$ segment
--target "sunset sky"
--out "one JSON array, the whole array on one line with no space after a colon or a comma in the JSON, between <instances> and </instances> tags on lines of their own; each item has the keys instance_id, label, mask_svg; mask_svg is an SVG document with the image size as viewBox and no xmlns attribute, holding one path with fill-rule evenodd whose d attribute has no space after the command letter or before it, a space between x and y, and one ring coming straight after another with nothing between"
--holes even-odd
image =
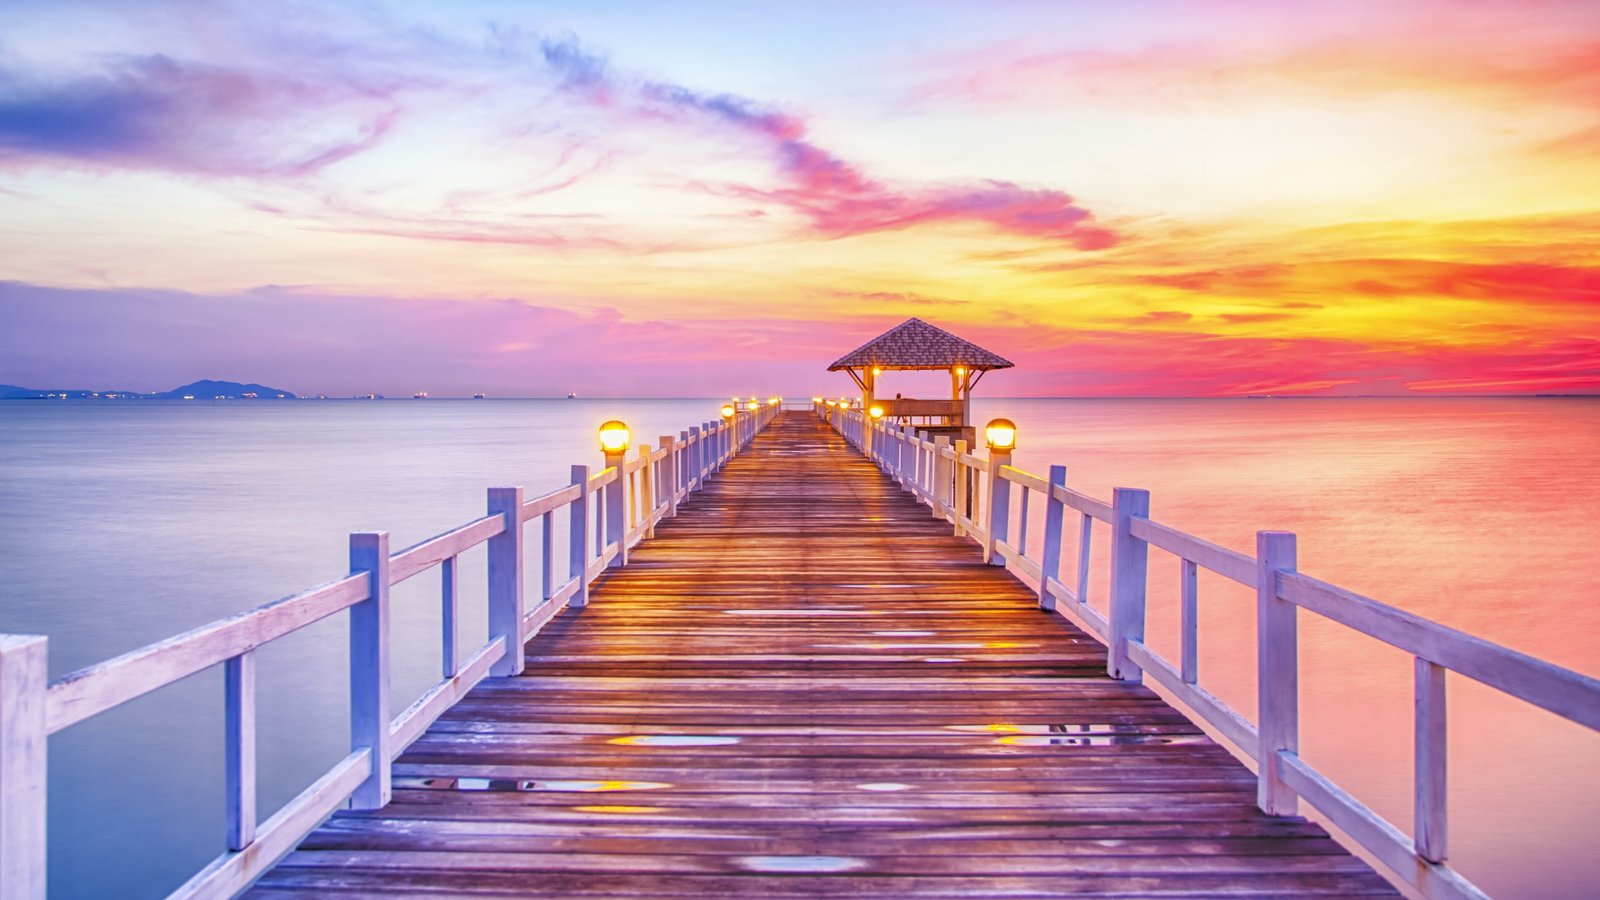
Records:
<instances>
[{"instance_id":1,"label":"sunset sky","mask_svg":"<svg viewBox=\"0 0 1600 900\"><path fill-rule=\"evenodd\" d=\"M1592 2L1004 2L110 3L8 0L0 13L0 382L37 387L158 390L203 377L258 381L302 393L684 395L843 392L849 381L822 369L837 356L911 315L936 323L1016 361L983 387L991 395L1232 395L1254 393L1600 392L1600 5Z\"/></svg>"}]
</instances>

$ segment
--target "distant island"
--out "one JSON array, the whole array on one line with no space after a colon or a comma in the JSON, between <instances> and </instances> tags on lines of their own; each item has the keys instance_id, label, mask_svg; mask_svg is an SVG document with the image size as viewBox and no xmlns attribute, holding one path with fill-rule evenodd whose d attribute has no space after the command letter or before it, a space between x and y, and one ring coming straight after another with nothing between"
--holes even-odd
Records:
<instances>
[{"instance_id":1,"label":"distant island","mask_svg":"<svg viewBox=\"0 0 1600 900\"><path fill-rule=\"evenodd\" d=\"M36 389L10 385L0 385L0 400L32 399L45 400L109 400L132 399L185 400L246 399L297 399L295 393L259 384L205 379L167 391L151 393L121 390L96 391L81 389Z\"/></svg>"}]
</instances>

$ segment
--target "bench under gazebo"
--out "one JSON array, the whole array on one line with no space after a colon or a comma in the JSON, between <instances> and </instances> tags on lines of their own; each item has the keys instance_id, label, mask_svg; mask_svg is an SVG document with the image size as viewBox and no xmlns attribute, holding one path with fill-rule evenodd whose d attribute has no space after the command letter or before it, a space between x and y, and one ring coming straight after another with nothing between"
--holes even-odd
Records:
<instances>
[{"instance_id":1,"label":"bench under gazebo","mask_svg":"<svg viewBox=\"0 0 1600 900\"><path fill-rule=\"evenodd\" d=\"M846 371L863 392L863 409L880 409L882 417L914 426L928 435L949 435L952 441L965 439L971 447L975 437L970 405L972 390L988 371L1013 367L1013 362L915 317L909 319L836 360L827 371ZM881 398L876 395L877 377L886 371L940 371L948 371L951 381L950 399Z\"/></svg>"}]
</instances>

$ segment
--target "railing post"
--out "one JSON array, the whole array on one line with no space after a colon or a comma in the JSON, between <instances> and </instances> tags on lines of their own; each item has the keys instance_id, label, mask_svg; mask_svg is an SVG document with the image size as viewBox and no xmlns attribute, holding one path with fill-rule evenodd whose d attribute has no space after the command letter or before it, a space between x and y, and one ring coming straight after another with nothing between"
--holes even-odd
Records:
<instances>
[{"instance_id":1,"label":"railing post","mask_svg":"<svg viewBox=\"0 0 1600 900\"><path fill-rule=\"evenodd\" d=\"M488 489L487 515L501 515L505 529L487 541L488 631L491 640L498 635L506 638L505 654L491 667L491 674L498 676L520 675L524 669L522 630L525 606L522 552L523 523L520 516L524 490L520 487L498 487Z\"/></svg>"},{"instance_id":2,"label":"railing post","mask_svg":"<svg viewBox=\"0 0 1600 900\"><path fill-rule=\"evenodd\" d=\"M225 805L228 849L238 851L254 843L257 825L256 785L257 781L256 672L255 651L247 651L224 662L224 749Z\"/></svg>"},{"instance_id":3,"label":"railing post","mask_svg":"<svg viewBox=\"0 0 1600 900\"><path fill-rule=\"evenodd\" d=\"M667 517L671 518L677 515L679 485L678 480L678 445L670 434L659 437L659 447L667 451L662 460L659 475L659 483L666 488Z\"/></svg>"},{"instance_id":4,"label":"railing post","mask_svg":"<svg viewBox=\"0 0 1600 900\"><path fill-rule=\"evenodd\" d=\"M541 518L541 602L550 600L555 591L555 565L554 510L544 512Z\"/></svg>"},{"instance_id":5,"label":"railing post","mask_svg":"<svg viewBox=\"0 0 1600 900\"><path fill-rule=\"evenodd\" d=\"M963 439L958 439L955 443L955 458L952 463L953 467L955 504L953 534L959 538L966 534L962 521L963 517L971 518L969 496L969 472L962 460L967 451L967 442Z\"/></svg>"},{"instance_id":6,"label":"railing post","mask_svg":"<svg viewBox=\"0 0 1600 900\"><path fill-rule=\"evenodd\" d=\"M699 426L691 426L687 433L686 442L693 441L687 444L687 464L684 477L686 495L691 494L696 487L696 482L703 468L701 460L705 441Z\"/></svg>"},{"instance_id":7,"label":"railing post","mask_svg":"<svg viewBox=\"0 0 1600 900\"><path fill-rule=\"evenodd\" d=\"M1139 683L1142 679L1142 670L1127 657L1127 646L1130 641L1142 642L1144 637L1148 547L1146 542L1131 535L1131 522L1134 517L1149 517L1149 493L1143 489L1114 488L1112 501L1113 511L1111 552L1110 605L1110 640L1108 671L1112 678Z\"/></svg>"},{"instance_id":8,"label":"railing post","mask_svg":"<svg viewBox=\"0 0 1600 900\"><path fill-rule=\"evenodd\" d=\"M1011 489L1010 482L1002 478L1000 469L1011 464L1011 452L990 449L987 469L989 503L985 533L983 559L987 564L1001 566L1005 565L1004 556L996 551L996 545L1008 538Z\"/></svg>"},{"instance_id":9,"label":"railing post","mask_svg":"<svg viewBox=\"0 0 1600 900\"><path fill-rule=\"evenodd\" d=\"M47 743L46 716L46 695L48 684L47 637L24 635L0 635L0 893L8 900L42 900L46 897Z\"/></svg>"},{"instance_id":10,"label":"railing post","mask_svg":"<svg viewBox=\"0 0 1600 900\"><path fill-rule=\"evenodd\" d=\"M680 432L678 445L674 448L673 464L677 479L677 490L683 491L685 502L688 498L688 488L691 475L692 463L692 450L689 441L690 433L687 429ZM676 504L673 511L676 515Z\"/></svg>"},{"instance_id":11,"label":"railing post","mask_svg":"<svg viewBox=\"0 0 1600 900\"><path fill-rule=\"evenodd\" d=\"M1064 465L1052 465L1049 470L1049 489L1046 501L1044 542L1041 557L1041 571L1039 593L1039 608L1047 610L1055 609L1055 596L1050 592L1049 584L1052 579L1059 580L1060 564L1064 525L1065 505L1055 494L1055 487L1064 487L1066 482L1066 470Z\"/></svg>"},{"instance_id":12,"label":"railing post","mask_svg":"<svg viewBox=\"0 0 1600 900\"><path fill-rule=\"evenodd\" d=\"M1268 815L1285 816L1297 814L1298 798L1282 780L1279 751L1298 754L1298 698L1297 607L1277 594L1277 573L1295 571L1297 563L1296 535L1286 532L1264 531L1257 533L1257 549L1258 731L1258 807Z\"/></svg>"},{"instance_id":13,"label":"railing post","mask_svg":"<svg viewBox=\"0 0 1600 900\"><path fill-rule=\"evenodd\" d=\"M897 440L895 455L896 459L897 478L903 490L909 490L911 481L914 476L914 457L911 453L911 447L905 426L896 424Z\"/></svg>"},{"instance_id":14,"label":"railing post","mask_svg":"<svg viewBox=\"0 0 1600 900\"><path fill-rule=\"evenodd\" d=\"M628 527L627 518L627 496L629 481L626 471L626 448L616 452L604 454L605 467L616 470L614 479L602 488L602 501L605 506L604 521L605 525L602 552L614 542L618 545L617 555L608 563L607 568L624 567L627 561L626 535Z\"/></svg>"},{"instance_id":15,"label":"railing post","mask_svg":"<svg viewBox=\"0 0 1600 900\"><path fill-rule=\"evenodd\" d=\"M368 580L368 598L350 607L349 650L351 709L350 732L352 750L369 749L371 757L371 774L351 795L351 808L361 810L378 809L386 805L391 798L390 767L391 724L389 712L390 678L389 651L389 532L359 532L349 535L350 574L366 573Z\"/></svg>"},{"instance_id":16,"label":"railing post","mask_svg":"<svg viewBox=\"0 0 1600 900\"><path fill-rule=\"evenodd\" d=\"M568 604L573 607L584 607L588 602L587 560L589 489L589 465L572 465L571 470L571 482L580 486L579 496L573 500L569 507L569 576L577 579L576 589Z\"/></svg>"},{"instance_id":17,"label":"railing post","mask_svg":"<svg viewBox=\"0 0 1600 900\"><path fill-rule=\"evenodd\" d=\"M1414 744L1415 786L1414 809L1415 833L1414 844L1418 855L1428 862L1441 863L1447 858L1447 748L1446 668L1419 657L1414 659L1415 695L1415 735Z\"/></svg>"},{"instance_id":18,"label":"railing post","mask_svg":"<svg viewBox=\"0 0 1600 900\"><path fill-rule=\"evenodd\" d=\"M951 487L951 464L943 457L943 452L950 444L949 435L937 435L934 440L935 445L933 467L933 479L932 504L934 518L944 518L948 508L946 500L947 492Z\"/></svg>"}]
</instances>

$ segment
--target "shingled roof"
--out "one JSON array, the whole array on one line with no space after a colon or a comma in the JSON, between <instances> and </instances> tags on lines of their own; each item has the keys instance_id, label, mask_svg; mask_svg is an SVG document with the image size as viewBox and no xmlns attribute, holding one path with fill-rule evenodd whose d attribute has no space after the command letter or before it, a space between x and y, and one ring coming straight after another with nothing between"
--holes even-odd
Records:
<instances>
[{"instance_id":1,"label":"shingled roof","mask_svg":"<svg viewBox=\"0 0 1600 900\"><path fill-rule=\"evenodd\" d=\"M1013 363L991 352L917 318L911 318L842 357L828 367L829 371L865 367L892 369L945 369L960 365L976 371L1014 367Z\"/></svg>"}]
</instances>

